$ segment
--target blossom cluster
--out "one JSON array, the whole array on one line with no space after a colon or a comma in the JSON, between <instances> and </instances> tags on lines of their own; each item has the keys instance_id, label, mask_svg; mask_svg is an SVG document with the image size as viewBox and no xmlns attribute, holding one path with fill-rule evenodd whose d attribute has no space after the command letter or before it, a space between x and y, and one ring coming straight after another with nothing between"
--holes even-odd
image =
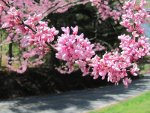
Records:
<instances>
[{"instance_id":1,"label":"blossom cluster","mask_svg":"<svg viewBox=\"0 0 150 113\"><path fill-rule=\"evenodd\" d=\"M19 73L24 73L22 72L26 71L28 65L34 65L41 64L42 61L41 61L45 54L49 52L49 45L46 45L49 43L53 41L55 36L59 33L58 32L53 26L52 28L48 27L48 23L44 21L41 21L42 17L42 14L38 14L30 15L30 12L28 15L29 17L27 18L20 10L15 7L3 7L6 5L2 6L1 7L1 28L6 29L9 34L8 33L7 41L10 43L14 42L17 43L22 50L23 52L26 48L26 52L24 52L21 55L22 62L18 68L19 69L14 68L12 64L11 66L8 62L8 66L10 69ZM33 59L35 60L31 62L30 59L31 58L35 56L40 56ZM13 61L11 57L13 56L10 56L9 59L11 59L11 63ZM9 5L9 1L7 5ZM39 59L40 57L40 61Z\"/></svg>"},{"instance_id":2,"label":"blossom cluster","mask_svg":"<svg viewBox=\"0 0 150 113\"><path fill-rule=\"evenodd\" d=\"M2 14L1 21L1 27L4 28L14 29L18 28L21 23L21 22L20 18L21 14L18 9L17 11L15 7L11 7L11 8L6 11L8 12L2 12L1 16ZM7 14L4 14L5 13Z\"/></svg>"},{"instance_id":3,"label":"blossom cluster","mask_svg":"<svg viewBox=\"0 0 150 113\"><path fill-rule=\"evenodd\" d=\"M121 41L120 46L120 47L122 50L122 55L127 56L125 57L130 58L131 63L132 62L136 61L141 58L145 56L149 55L150 49L150 45L148 41L149 39L144 36L139 37L137 40L137 41L133 38L132 38L128 35L122 35L118 37Z\"/></svg>"},{"instance_id":4,"label":"blossom cluster","mask_svg":"<svg viewBox=\"0 0 150 113\"><path fill-rule=\"evenodd\" d=\"M147 39L144 34L144 29L142 28L142 24L147 21L146 20L149 16L149 15L145 9L144 6L147 2L145 0L141 0L139 5L136 4L136 0L132 0L134 1L127 1L122 8L123 9L122 14L122 16L120 15L122 20L120 24L128 30L126 31L132 34L130 35L122 35L118 36L118 39L121 40L120 45L121 53L118 53L118 51L114 52L105 53L102 59L100 57L96 56L91 60L93 62L89 65L92 67L92 74L96 80L101 75L102 79L106 78L106 74L108 77L108 81L110 81L114 83L118 83L121 80L123 80L123 83L127 86L131 81L127 78L129 71L132 75L136 75L139 70L136 63L134 63L145 56L150 55L150 45L148 41L148 37ZM103 20L104 20L108 18L111 11L109 7L107 6L108 2L108 1L91 0L91 1L97 8L99 13ZM103 5L107 7L103 8ZM128 70L129 66L131 68Z\"/></svg>"},{"instance_id":5,"label":"blossom cluster","mask_svg":"<svg viewBox=\"0 0 150 113\"><path fill-rule=\"evenodd\" d=\"M141 3L137 5L136 2L136 0L132 1L129 1L125 2L124 7L123 5L124 13L122 16L122 21L119 23L126 28L129 33L131 33L131 35L122 35L118 37L121 40L120 47L122 50L122 54L130 58L131 62L136 61L141 58L150 54L150 47L149 40L144 34L144 28L142 26L146 21L147 18L150 17L150 16L147 11L146 11L144 7L146 3L146 1L145 0L141 0L140 2Z\"/></svg>"},{"instance_id":6,"label":"blossom cluster","mask_svg":"<svg viewBox=\"0 0 150 113\"><path fill-rule=\"evenodd\" d=\"M110 17L111 17L116 21L118 21L119 20L122 13L121 6L121 4L120 3L116 3L114 7L112 8L114 9L111 8L109 4L110 0L90 0L93 5L98 9L98 12L100 16L100 19L105 20L109 18Z\"/></svg>"},{"instance_id":7,"label":"blossom cluster","mask_svg":"<svg viewBox=\"0 0 150 113\"><path fill-rule=\"evenodd\" d=\"M92 61L90 65L92 68L92 73L91 73L94 77L94 79L96 79L100 76L103 78L101 79L105 79L107 75L107 80L113 83L118 84L119 81L122 80L124 81L126 86L127 86L129 81L131 81L128 78L128 72L132 73L133 75L137 75L136 72L138 72L139 69L138 69L136 64L132 64L130 61L130 59L128 59L119 53L117 52L108 52L110 53L105 53L103 57L103 58L98 57L100 56L94 56L96 57L92 58ZM128 68L131 67L133 68Z\"/></svg>"},{"instance_id":8,"label":"blossom cluster","mask_svg":"<svg viewBox=\"0 0 150 113\"><path fill-rule=\"evenodd\" d=\"M48 43L52 42L53 41L55 36L58 34L58 30L55 29L55 27L50 28L48 27L48 23L47 23L43 21L39 21L38 25L36 26L35 27L35 31L37 32L33 32L29 33L23 37L21 41L22 47L30 46L32 45L33 47L34 45L37 50L37 52L41 52L39 51L43 52L40 54L44 54L48 52L48 48L49 48L47 44Z\"/></svg>"},{"instance_id":9,"label":"blossom cluster","mask_svg":"<svg viewBox=\"0 0 150 113\"><path fill-rule=\"evenodd\" d=\"M95 53L93 50L94 45L92 44L91 43L86 37L85 39L83 34L79 35L78 34L78 28L77 26L73 28L72 29L72 33L70 33L70 28L68 27L64 28L63 26L62 31L65 33L58 37L58 38L56 46L56 50L58 51L56 54L56 58L63 60L67 62L71 62L69 64L77 63L83 72L85 73L87 72L86 68L86 64L87 60L91 58Z\"/></svg>"},{"instance_id":10,"label":"blossom cluster","mask_svg":"<svg viewBox=\"0 0 150 113\"><path fill-rule=\"evenodd\" d=\"M136 0L132 1L129 1L125 2L124 7L123 5L124 13L122 16L122 18L121 25L124 26L127 30L127 31L132 33L134 37L138 37L138 35L144 34L144 29L142 28L142 24L147 21L145 20L150 17L150 16L144 7L146 3L146 1L145 0L141 0L139 5L136 4Z\"/></svg>"}]
</instances>

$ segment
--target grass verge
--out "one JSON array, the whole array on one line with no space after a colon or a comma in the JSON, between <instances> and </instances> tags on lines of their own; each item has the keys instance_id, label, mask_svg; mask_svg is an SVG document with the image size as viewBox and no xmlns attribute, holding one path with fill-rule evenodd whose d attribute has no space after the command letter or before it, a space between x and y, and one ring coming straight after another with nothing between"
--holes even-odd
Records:
<instances>
[{"instance_id":1,"label":"grass verge","mask_svg":"<svg viewBox=\"0 0 150 113\"><path fill-rule=\"evenodd\" d=\"M150 113L150 91L148 92L147 92L141 95L134 98L130 99L126 101L124 101L114 105L111 105L107 107L100 109L89 112L90 113Z\"/></svg>"}]
</instances>

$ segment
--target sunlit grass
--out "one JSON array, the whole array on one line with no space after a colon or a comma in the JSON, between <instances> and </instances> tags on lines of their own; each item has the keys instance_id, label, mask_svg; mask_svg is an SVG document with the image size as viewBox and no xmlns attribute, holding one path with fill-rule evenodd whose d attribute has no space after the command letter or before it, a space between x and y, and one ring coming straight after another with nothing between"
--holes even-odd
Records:
<instances>
[{"instance_id":1,"label":"sunlit grass","mask_svg":"<svg viewBox=\"0 0 150 113\"><path fill-rule=\"evenodd\" d=\"M143 65L141 70L140 73L141 74L143 74L150 73L150 64L147 64Z\"/></svg>"},{"instance_id":2,"label":"sunlit grass","mask_svg":"<svg viewBox=\"0 0 150 113\"><path fill-rule=\"evenodd\" d=\"M106 107L102 109L99 109L94 111L88 112L91 113L150 113L150 91L148 92L147 92L141 95L134 98L130 99L126 101L121 102L117 104Z\"/></svg>"}]
</instances>

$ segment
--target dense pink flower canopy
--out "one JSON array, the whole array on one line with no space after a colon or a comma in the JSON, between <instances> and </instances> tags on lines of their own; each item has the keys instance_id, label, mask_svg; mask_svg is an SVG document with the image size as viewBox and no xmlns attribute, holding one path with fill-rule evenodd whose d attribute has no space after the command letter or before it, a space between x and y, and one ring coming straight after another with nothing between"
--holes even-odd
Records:
<instances>
[{"instance_id":1,"label":"dense pink flower canopy","mask_svg":"<svg viewBox=\"0 0 150 113\"><path fill-rule=\"evenodd\" d=\"M32 0L0 0L0 28L7 30L8 34L6 41L10 42L16 42L22 51L22 61L20 67L17 68L13 67L12 63L8 63L8 67L12 70L17 72L22 73L26 71L27 67L39 65L43 63L44 56L52 50L56 51L56 58L66 62L65 69L57 68L59 71L71 73L74 69L75 65L82 71L84 76L90 73L96 80L99 76L103 79L107 78L108 81L117 84L121 80L123 81L124 85L128 86L131 81L127 74L129 73L136 76L139 70L137 65L137 61L145 56L150 55L150 45L147 38L144 34L144 30L142 24L147 22L146 19L148 19L150 16L144 7L146 4L146 0L141 0L139 5L136 0L131 1L127 1L119 0L120 2L114 4L113 9L109 4L110 0L46 0L40 0L39 3ZM120 41L119 47L115 51L107 52L101 57L96 54L96 51L100 51L105 48L99 44L92 44L87 37L86 39L83 33L79 35L78 32L78 26L72 27L62 27L63 34L59 34L59 31L54 27L56 26L49 27L47 21L42 19L51 13L62 13L66 11L71 7L75 5L88 3L89 1L92 5L97 8L97 12L99 16L99 21L104 21L109 18L112 18L116 22L120 22L121 25L126 28L128 34L123 34L117 37ZM9 57L9 61L13 61L11 57Z\"/></svg>"}]
</instances>

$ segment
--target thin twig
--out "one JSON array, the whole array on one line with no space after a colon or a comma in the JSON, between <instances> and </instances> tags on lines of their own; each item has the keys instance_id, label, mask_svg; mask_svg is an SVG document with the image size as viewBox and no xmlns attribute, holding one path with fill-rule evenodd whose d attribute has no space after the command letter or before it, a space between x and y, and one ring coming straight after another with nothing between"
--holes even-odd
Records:
<instances>
[{"instance_id":1,"label":"thin twig","mask_svg":"<svg viewBox=\"0 0 150 113\"><path fill-rule=\"evenodd\" d=\"M30 26L26 24L22 23L23 25L27 27L34 32L34 34L38 33Z\"/></svg>"},{"instance_id":2,"label":"thin twig","mask_svg":"<svg viewBox=\"0 0 150 113\"><path fill-rule=\"evenodd\" d=\"M10 8L10 5L6 2L3 0L2 1L6 6Z\"/></svg>"},{"instance_id":3,"label":"thin twig","mask_svg":"<svg viewBox=\"0 0 150 113\"><path fill-rule=\"evenodd\" d=\"M46 10L42 15L46 14L49 10L53 9L54 7L58 5L59 2L56 2L58 3L54 3L56 4Z\"/></svg>"},{"instance_id":4,"label":"thin twig","mask_svg":"<svg viewBox=\"0 0 150 113\"><path fill-rule=\"evenodd\" d=\"M80 4L82 2L79 2L78 0L74 2L70 2L64 5L58 7L51 11L51 14L52 13L59 9L60 8L62 8L68 6L72 4L76 4L76 3ZM50 10L46 10L48 11L44 13L46 13L49 11L51 10L49 9L53 9L51 8L48 9ZM87 2L88 2L88 1L87 0Z\"/></svg>"}]
</instances>

